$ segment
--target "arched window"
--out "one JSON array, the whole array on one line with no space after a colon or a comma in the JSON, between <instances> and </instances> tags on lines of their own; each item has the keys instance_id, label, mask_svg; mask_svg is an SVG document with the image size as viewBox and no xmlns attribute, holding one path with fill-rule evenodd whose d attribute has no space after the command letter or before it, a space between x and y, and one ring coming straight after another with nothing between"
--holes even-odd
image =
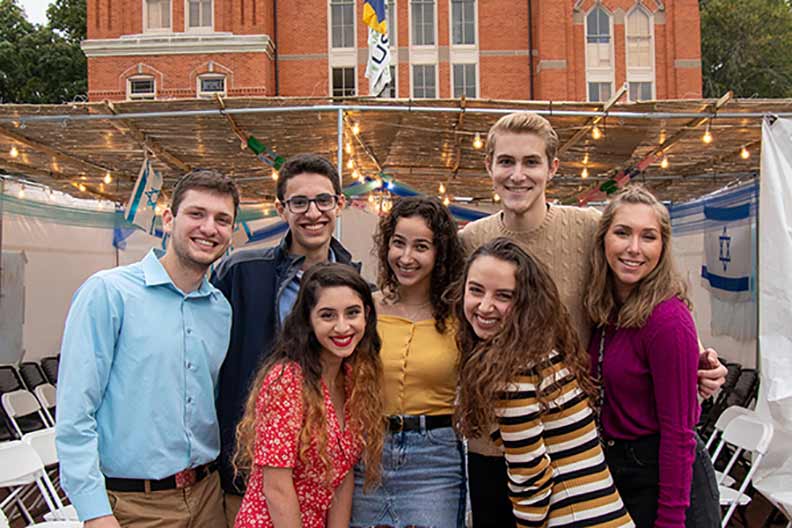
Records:
<instances>
[{"instance_id":1,"label":"arched window","mask_svg":"<svg viewBox=\"0 0 792 528\"><path fill-rule=\"evenodd\" d=\"M627 14L625 21L627 78L629 85L629 99L633 101L654 99L654 48L652 34L652 17L641 6L637 7Z\"/></svg>"},{"instance_id":2,"label":"arched window","mask_svg":"<svg viewBox=\"0 0 792 528\"><path fill-rule=\"evenodd\" d=\"M610 98L612 92L613 78L613 46L611 18L607 11L602 6L597 4L587 15L585 23L587 96L589 101L604 101Z\"/></svg>"}]
</instances>

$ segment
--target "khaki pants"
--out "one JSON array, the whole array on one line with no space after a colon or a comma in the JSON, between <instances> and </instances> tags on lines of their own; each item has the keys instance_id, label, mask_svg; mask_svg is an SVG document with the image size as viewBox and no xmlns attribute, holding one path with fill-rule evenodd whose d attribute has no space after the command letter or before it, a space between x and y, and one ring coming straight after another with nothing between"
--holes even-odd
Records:
<instances>
[{"instance_id":1,"label":"khaki pants","mask_svg":"<svg viewBox=\"0 0 792 528\"><path fill-rule=\"evenodd\" d=\"M223 497L219 482L219 472L215 471L199 482L187 488L150 492L120 492L108 491L108 496L114 515L123 528L221 528L225 526L225 519L223 505Z\"/></svg>"},{"instance_id":2,"label":"khaki pants","mask_svg":"<svg viewBox=\"0 0 792 528\"><path fill-rule=\"evenodd\" d=\"M234 528L235 520L241 506L243 497L240 495L225 493L224 497L225 515L227 524L227 528Z\"/></svg>"}]
</instances>

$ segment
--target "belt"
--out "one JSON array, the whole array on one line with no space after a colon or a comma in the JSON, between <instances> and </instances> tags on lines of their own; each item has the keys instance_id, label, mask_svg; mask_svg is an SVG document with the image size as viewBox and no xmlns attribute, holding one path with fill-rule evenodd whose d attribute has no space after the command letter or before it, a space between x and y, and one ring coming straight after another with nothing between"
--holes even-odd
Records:
<instances>
[{"instance_id":1,"label":"belt","mask_svg":"<svg viewBox=\"0 0 792 528\"><path fill-rule=\"evenodd\" d=\"M193 468L184 470L174 475L157 480L123 478L105 477L105 485L107 490L119 492L140 492L161 491L188 487L200 481L213 472L217 470L217 461L212 462Z\"/></svg>"},{"instance_id":2,"label":"belt","mask_svg":"<svg viewBox=\"0 0 792 528\"><path fill-rule=\"evenodd\" d=\"M396 433L406 431L419 431L452 426L452 415L420 416L395 415L388 417L388 428L391 433Z\"/></svg>"}]
</instances>

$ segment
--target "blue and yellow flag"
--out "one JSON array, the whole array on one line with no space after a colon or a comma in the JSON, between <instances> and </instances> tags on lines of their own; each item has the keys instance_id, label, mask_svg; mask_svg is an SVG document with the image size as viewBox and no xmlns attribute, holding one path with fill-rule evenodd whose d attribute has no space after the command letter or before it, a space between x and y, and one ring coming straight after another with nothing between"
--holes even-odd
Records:
<instances>
[{"instance_id":1,"label":"blue and yellow flag","mask_svg":"<svg viewBox=\"0 0 792 528\"><path fill-rule=\"evenodd\" d=\"M387 25L385 0L364 0L363 13L363 20L365 24L375 31L381 34L387 34Z\"/></svg>"}]
</instances>

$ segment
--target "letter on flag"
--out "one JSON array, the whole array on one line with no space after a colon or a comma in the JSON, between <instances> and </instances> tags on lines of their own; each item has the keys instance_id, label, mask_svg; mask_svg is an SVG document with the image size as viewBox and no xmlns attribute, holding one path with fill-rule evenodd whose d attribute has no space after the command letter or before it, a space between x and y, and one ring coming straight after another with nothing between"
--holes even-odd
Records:
<instances>
[{"instance_id":1,"label":"letter on flag","mask_svg":"<svg viewBox=\"0 0 792 528\"><path fill-rule=\"evenodd\" d=\"M124 216L126 220L140 227L149 234L155 234L156 205L160 195L162 180L161 175L151 166L151 162L147 159L142 164L136 183L129 201L126 206Z\"/></svg>"},{"instance_id":2,"label":"letter on flag","mask_svg":"<svg viewBox=\"0 0 792 528\"><path fill-rule=\"evenodd\" d=\"M363 15L363 21L369 28L369 55L365 75L369 80L369 95L380 96L391 82L390 71L391 56L387 28L385 0L364 0Z\"/></svg>"}]
</instances>

